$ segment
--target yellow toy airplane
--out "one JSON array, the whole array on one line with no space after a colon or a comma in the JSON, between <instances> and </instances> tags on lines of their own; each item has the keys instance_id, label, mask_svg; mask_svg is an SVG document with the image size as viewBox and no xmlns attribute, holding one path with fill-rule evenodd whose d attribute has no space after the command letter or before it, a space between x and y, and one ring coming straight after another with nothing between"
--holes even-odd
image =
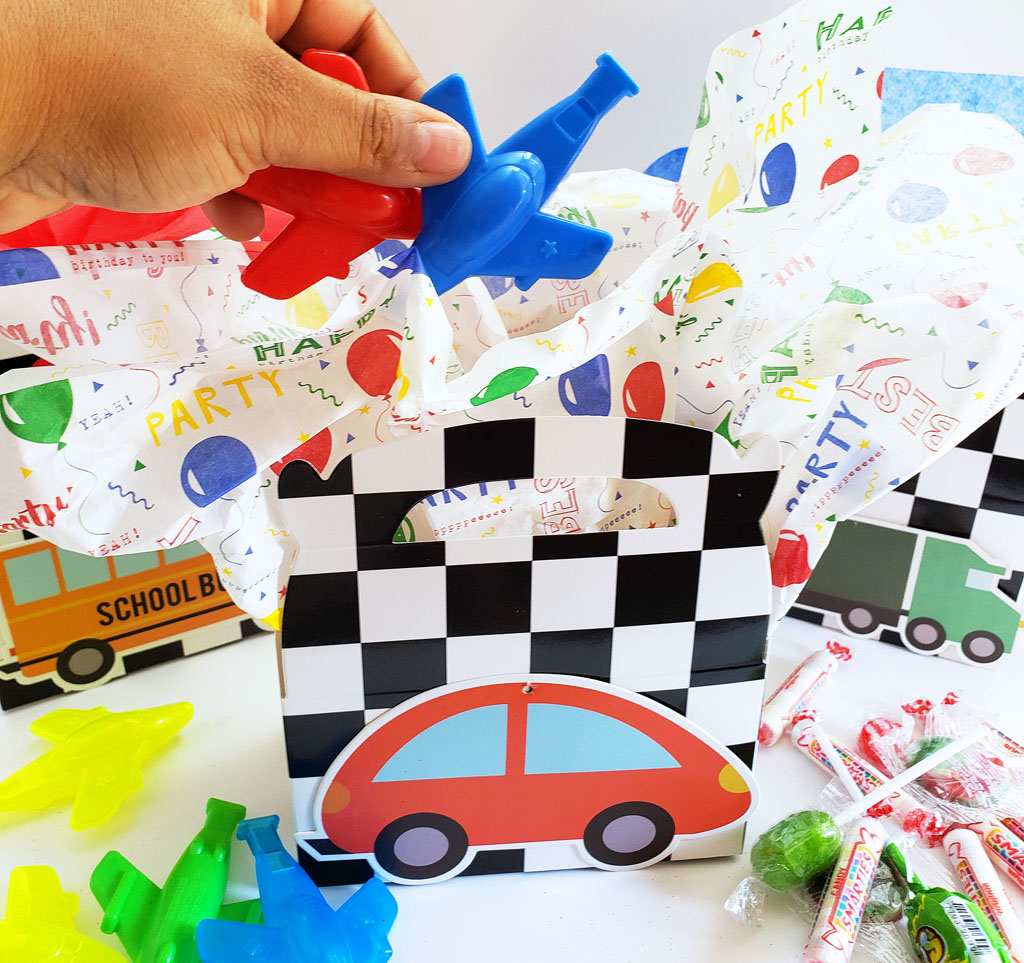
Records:
<instances>
[{"instance_id":1,"label":"yellow toy airplane","mask_svg":"<svg viewBox=\"0 0 1024 963\"><path fill-rule=\"evenodd\" d=\"M79 933L73 924L79 907L79 896L63 891L56 872L50 866L23 866L13 869L10 875L5 919L0 921L0 959L7 963L48 963L57 959L63 963L125 963L123 956L114 950Z\"/></svg>"},{"instance_id":2,"label":"yellow toy airplane","mask_svg":"<svg viewBox=\"0 0 1024 963\"><path fill-rule=\"evenodd\" d=\"M102 823L113 815L126 797L140 788L142 783L141 768L185 726L193 714L192 704L182 702L159 707L112 713L102 706L87 710L58 709L35 720L29 727L32 733L53 743L54 747L0 783L0 811L40 810L70 798L74 799L71 817L71 829L82 830Z\"/></svg>"}]
</instances>

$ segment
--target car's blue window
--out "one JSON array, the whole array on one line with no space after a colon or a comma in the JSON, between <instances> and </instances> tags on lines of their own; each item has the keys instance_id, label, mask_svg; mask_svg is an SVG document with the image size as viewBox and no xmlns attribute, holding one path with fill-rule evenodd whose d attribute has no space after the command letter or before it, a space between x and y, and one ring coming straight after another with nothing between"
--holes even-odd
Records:
<instances>
[{"instance_id":1,"label":"car's blue window","mask_svg":"<svg viewBox=\"0 0 1024 963\"><path fill-rule=\"evenodd\" d=\"M598 712L571 706L544 704L533 704L528 707L525 770L526 774L614 771L645 769L678 768L680 764L665 748L638 729Z\"/></svg>"},{"instance_id":2,"label":"car's blue window","mask_svg":"<svg viewBox=\"0 0 1024 963\"><path fill-rule=\"evenodd\" d=\"M506 766L507 705L493 705L468 710L437 722L410 740L389 759L376 775L375 782L504 775Z\"/></svg>"}]
</instances>

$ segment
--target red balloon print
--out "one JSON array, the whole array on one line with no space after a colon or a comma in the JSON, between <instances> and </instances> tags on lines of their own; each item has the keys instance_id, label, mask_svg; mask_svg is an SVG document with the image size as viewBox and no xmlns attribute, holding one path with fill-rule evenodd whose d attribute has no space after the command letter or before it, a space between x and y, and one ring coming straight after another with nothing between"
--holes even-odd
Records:
<instances>
[{"instance_id":1,"label":"red balloon print","mask_svg":"<svg viewBox=\"0 0 1024 963\"><path fill-rule=\"evenodd\" d=\"M835 160L826 170L821 180L821 189L836 183L854 174L859 168L859 160L855 155L847 154Z\"/></svg>"},{"instance_id":2,"label":"red balloon print","mask_svg":"<svg viewBox=\"0 0 1024 963\"><path fill-rule=\"evenodd\" d=\"M625 380L622 392L623 406L628 417L651 420L657 420L661 418L664 408L666 395L661 366L656 362L648 361L634 367Z\"/></svg>"},{"instance_id":3,"label":"red balloon print","mask_svg":"<svg viewBox=\"0 0 1024 963\"><path fill-rule=\"evenodd\" d=\"M358 386L372 396L383 397L389 393L397 378L401 354L399 345L402 339L401 333L388 329L380 329L362 334L350 346L345 360L349 373Z\"/></svg>"},{"instance_id":4,"label":"red balloon print","mask_svg":"<svg viewBox=\"0 0 1024 963\"><path fill-rule=\"evenodd\" d=\"M884 70L879 73L876 84L876 88L877 96L881 99L883 95Z\"/></svg>"},{"instance_id":5,"label":"red balloon print","mask_svg":"<svg viewBox=\"0 0 1024 963\"><path fill-rule=\"evenodd\" d=\"M808 563L808 549L806 537L792 530L781 530L770 565L773 586L783 587L804 582L810 577L812 571Z\"/></svg>"},{"instance_id":6,"label":"red balloon print","mask_svg":"<svg viewBox=\"0 0 1024 963\"><path fill-rule=\"evenodd\" d=\"M975 282L952 287L938 291L930 292L931 297L948 307L956 309L967 307L984 296L989 285L985 282Z\"/></svg>"},{"instance_id":7,"label":"red balloon print","mask_svg":"<svg viewBox=\"0 0 1024 963\"><path fill-rule=\"evenodd\" d=\"M973 176L982 176L1000 173L1013 167L1015 163L1014 158L1008 153L991 148L981 147L970 145L959 152L954 158L953 163L956 170L961 173Z\"/></svg>"},{"instance_id":8,"label":"red balloon print","mask_svg":"<svg viewBox=\"0 0 1024 963\"><path fill-rule=\"evenodd\" d=\"M325 428L305 442L294 449L278 461L270 465L270 469L274 474L279 475L285 465L294 461L304 461L311 465L317 472L322 473L328 461L332 448L332 438L330 429Z\"/></svg>"}]
</instances>

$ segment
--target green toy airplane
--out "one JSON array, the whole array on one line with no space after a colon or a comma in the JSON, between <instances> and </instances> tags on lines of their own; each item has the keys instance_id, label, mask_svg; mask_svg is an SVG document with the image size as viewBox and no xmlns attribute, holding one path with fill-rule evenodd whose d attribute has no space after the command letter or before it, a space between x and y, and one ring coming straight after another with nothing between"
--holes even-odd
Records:
<instances>
[{"instance_id":1,"label":"green toy airplane","mask_svg":"<svg viewBox=\"0 0 1024 963\"><path fill-rule=\"evenodd\" d=\"M263 921L258 899L222 905L227 882L231 843L236 828L245 815L244 806L212 798L207 803L205 824L183 853L168 876L162 890L118 852L109 852L94 869L89 886L105 913L101 927L103 933L115 933L134 963L200 963L194 934L197 924L207 918L256 923Z\"/></svg>"}]
</instances>

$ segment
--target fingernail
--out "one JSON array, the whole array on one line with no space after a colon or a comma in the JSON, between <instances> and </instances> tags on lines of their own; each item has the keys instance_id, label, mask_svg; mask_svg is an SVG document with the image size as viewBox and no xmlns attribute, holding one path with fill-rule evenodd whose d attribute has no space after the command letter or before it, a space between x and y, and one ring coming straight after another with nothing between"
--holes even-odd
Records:
<instances>
[{"instance_id":1,"label":"fingernail","mask_svg":"<svg viewBox=\"0 0 1024 963\"><path fill-rule=\"evenodd\" d=\"M470 146L468 135L460 126L441 122L428 121L417 124L417 140L414 161L416 169L422 172L436 174L453 174L461 172L469 160Z\"/></svg>"}]
</instances>

